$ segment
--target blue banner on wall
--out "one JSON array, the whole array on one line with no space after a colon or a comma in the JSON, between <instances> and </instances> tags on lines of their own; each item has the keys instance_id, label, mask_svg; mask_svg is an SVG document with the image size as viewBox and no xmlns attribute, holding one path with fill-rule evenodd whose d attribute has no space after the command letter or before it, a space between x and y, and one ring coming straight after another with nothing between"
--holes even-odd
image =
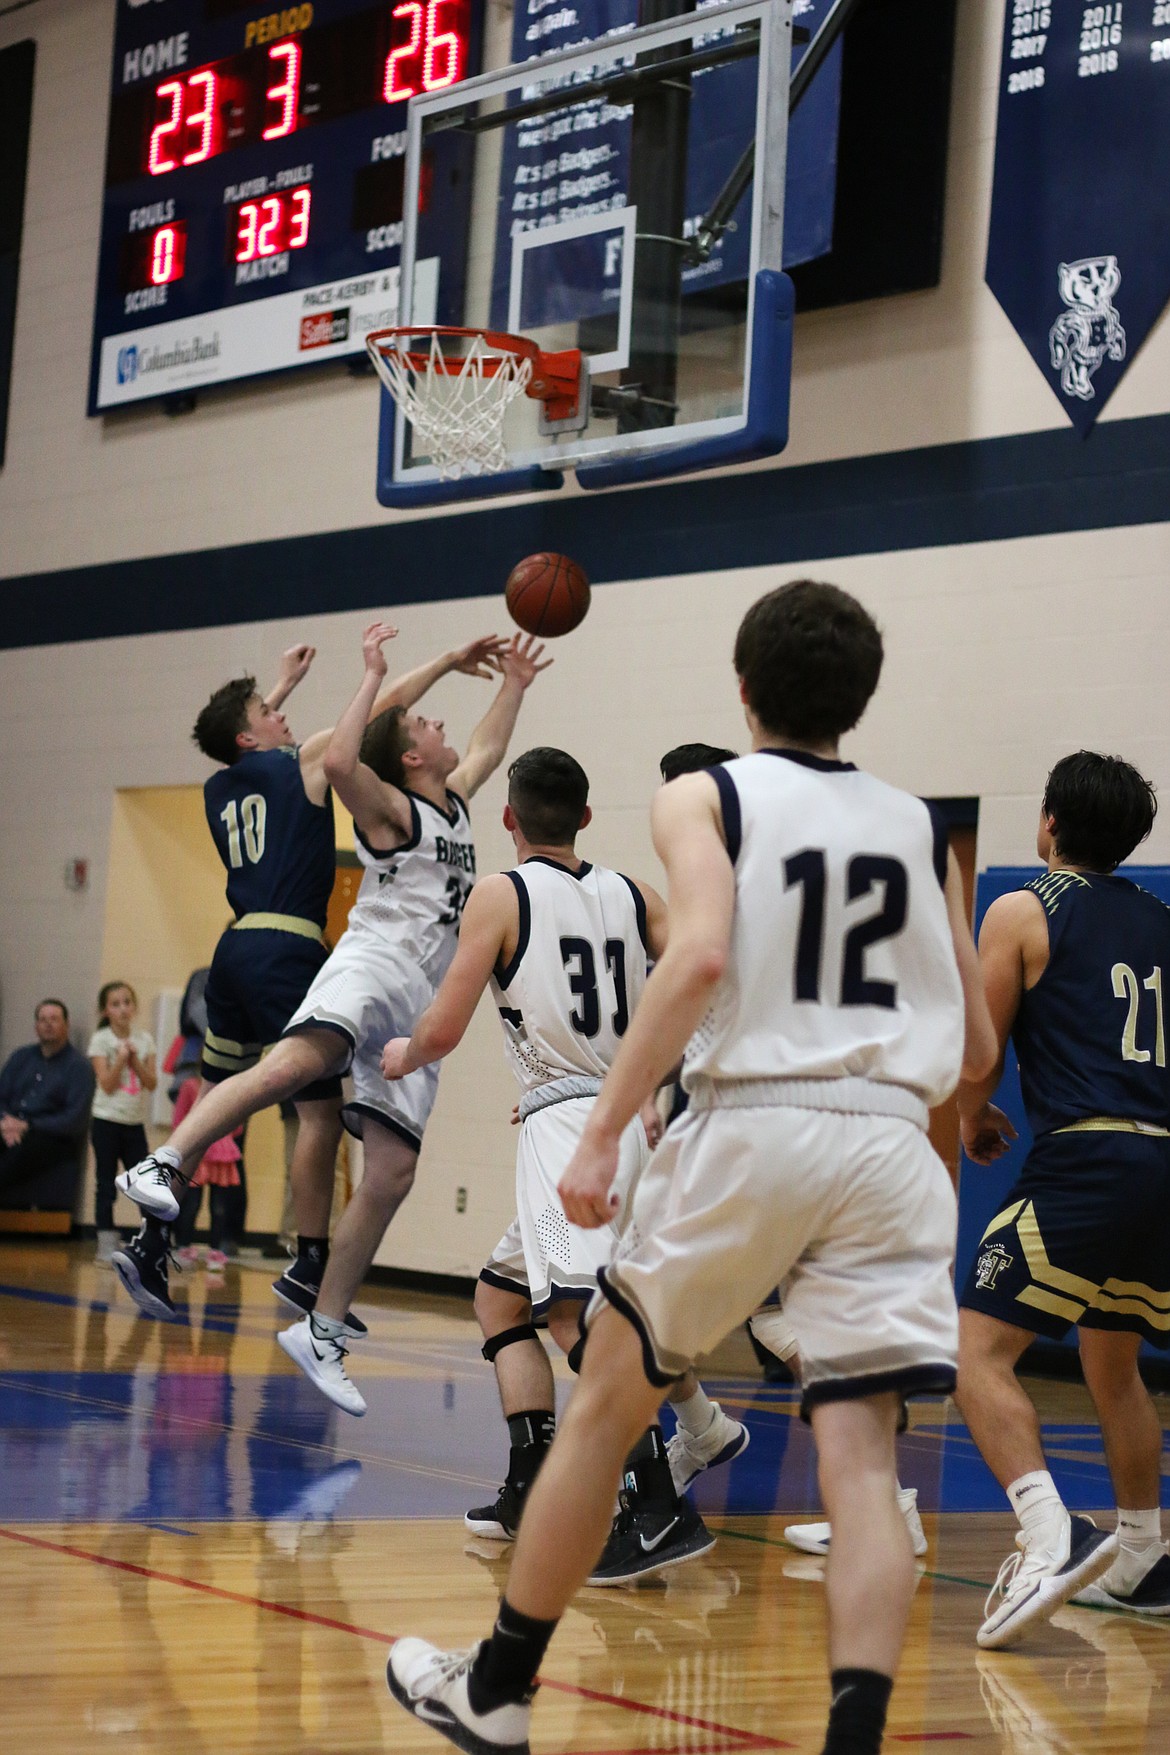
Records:
<instances>
[{"instance_id":1,"label":"blue banner on wall","mask_svg":"<svg viewBox=\"0 0 1170 1755\"><path fill-rule=\"evenodd\" d=\"M1109 4L1069 4L1067 0L1006 0L987 282L1080 433L1088 432L1170 296L1170 0L1118 0Z\"/></svg>"},{"instance_id":2,"label":"blue banner on wall","mask_svg":"<svg viewBox=\"0 0 1170 1755\"><path fill-rule=\"evenodd\" d=\"M551 125L505 129L492 321L506 321L511 240L518 230L538 229L624 205L628 183L630 105L613 105L588 137L587 161L579 175L550 177ZM837 42L794 116L789 133L783 262L787 268L824 254L832 248L842 45ZM710 69L692 77L689 138L703 148L692 152L687 193L688 226L697 222L714 203L749 141L755 112L756 61L752 59ZM522 0L514 14L512 57L516 63L630 29L637 21L637 0ZM709 260L683 271L683 294L746 279L749 271L751 184ZM794 0L794 17L810 35L815 34L832 0ZM579 303L577 317L601 314L612 297L598 285L594 310ZM803 44L794 51L794 69L806 49Z\"/></svg>"}]
</instances>

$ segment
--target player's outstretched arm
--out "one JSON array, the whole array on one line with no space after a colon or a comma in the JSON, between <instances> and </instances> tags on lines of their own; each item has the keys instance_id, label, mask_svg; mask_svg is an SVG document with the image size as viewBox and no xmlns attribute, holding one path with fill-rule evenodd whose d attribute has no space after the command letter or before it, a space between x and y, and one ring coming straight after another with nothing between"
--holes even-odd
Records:
<instances>
[{"instance_id":1,"label":"player's outstretched arm","mask_svg":"<svg viewBox=\"0 0 1170 1755\"><path fill-rule=\"evenodd\" d=\"M371 705L388 669L382 648L397 632L386 623L377 622L366 629L362 638L364 669L361 684L333 730L321 759L324 780L333 787L366 839L377 847L409 835L411 826L410 804L402 792L382 780L360 759L361 743L369 721Z\"/></svg>"},{"instance_id":2,"label":"player's outstretched arm","mask_svg":"<svg viewBox=\"0 0 1170 1755\"><path fill-rule=\"evenodd\" d=\"M437 681L449 674L457 673L490 680L500 672L499 655L508 643L499 636L489 635L477 639L460 648L445 653L395 680L374 702L371 719L394 706L409 708L415 705Z\"/></svg>"},{"instance_id":3,"label":"player's outstretched arm","mask_svg":"<svg viewBox=\"0 0 1170 1755\"><path fill-rule=\"evenodd\" d=\"M974 1162L988 1164L1004 1154L1017 1133L1005 1114L989 1101L1002 1076L1006 1048L1026 985L1030 964L1042 970L1048 951L1047 925L1040 899L1030 893L1018 890L996 900L989 908L979 936L978 972L988 1014L992 1051L982 1071L968 1067L965 1054L963 1074L957 1093L963 1149Z\"/></svg>"},{"instance_id":4,"label":"player's outstretched arm","mask_svg":"<svg viewBox=\"0 0 1170 1755\"><path fill-rule=\"evenodd\" d=\"M441 676L454 672L489 679L500 673L498 654L506 643L498 636L485 636L463 647L444 654L393 682L372 700L368 710L368 722L394 707L410 708ZM310 796L314 796L312 781L317 781L322 798L325 782L320 768L336 728L328 728L307 738L300 746L300 759Z\"/></svg>"},{"instance_id":5,"label":"player's outstretched arm","mask_svg":"<svg viewBox=\"0 0 1170 1755\"><path fill-rule=\"evenodd\" d=\"M270 711L277 710L306 675L316 655L316 648L304 643L288 648L282 656L277 680L264 699L265 707Z\"/></svg>"},{"instance_id":6,"label":"player's outstretched arm","mask_svg":"<svg viewBox=\"0 0 1170 1755\"><path fill-rule=\"evenodd\" d=\"M669 876L670 938L654 970L594 1106L580 1144L560 1182L559 1191L569 1221L588 1228L608 1222L613 1215L609 1189L616 1171L621 1134L641 1105L680 1060L724 972L730 944L735 896L735 873L726 850L717 787L707 774L685 775L657 793L652 810L653 840Z\"/></svg>"},{"instance_id":7,"label":"player's outstretched arm","mask_svg":"<svg viewBox=\"0 0 1170 1755\"><path fill-rule=\"evenodd\" d=\"M517 635L502 648L496 658L504 679L492 705L471 736L466 753L449 780L450 788L465 799L470 799L500 764L506 753L525 693L536 676L553 662L551 658L542 660L544 647L531 636Z\"/></svg>"},{"instance_id":8,"label":"player's outstretched arm","mask_svg":"<svg viewBox=\"0 0 1170 1755\"><path fill-rule=\"evenodd\" d=\"M411 1037L394 1038L384 1047L382 1062L383 1077L393 1081L452 1052L461 1041L497 962L513 953L519 933L519 910L515 888L504 874L494 874L475 884L464 908L456 953L433 1001L420 1018Z\"/></svg>"}]
</instances>

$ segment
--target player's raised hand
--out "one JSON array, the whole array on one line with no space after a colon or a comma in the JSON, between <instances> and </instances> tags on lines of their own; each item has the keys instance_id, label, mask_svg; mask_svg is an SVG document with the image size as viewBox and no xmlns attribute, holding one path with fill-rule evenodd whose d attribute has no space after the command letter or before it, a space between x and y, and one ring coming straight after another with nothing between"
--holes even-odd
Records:
<instances>
[{"instance_id":1,"label":"player's raised hand","mask_svg":"<svg viewBox=\"0 0 1170 1755\"><path fill-rule=\"evenodd\" d=\"M280 670L280 677L290 690L302 680L307 673L316 655L316 648L303 642L289 648L282 655Z\"/></svg>"},{"instance_id":2,"label":"player's raised hand","mask_svg":"<svg viewBox=\"0 0 1170 1755\"><path fill-rule=\"evenodd\" d=\"M539 672L549 667L553 661L551 657L541 661L545 650L544 644L537 641L534 636L517 634L503 646L499 654L500 667L505 677L519 682L525 690Z\"/></svg>"},{"instance_id":3,"label":"player's raised hand","mask_svg":"<svg viewBox=\"0 0 1170 1755\"><path fill-rule=\"evenodd\" d=\"M586 1229L597 1228L613 1220L619 1207L619 1197L611 1189L618 1165L620 1142L616 1141L598 1147L586 1132L558 1184L558 1192L568 1221Z\"/></svg>"},{"instance_id":4,"label":"player's raised hand","mask_svg":"<svg viewBox=\"0 0 1170 1755\"><path fill-rule=\"evenodd\" d=\"M381 1068L383 1076L387 1081L396 1081L406 1076L410 1069L406 1064L406 1054L410 1044L410 1037L400 1037L389 1040L382 1051Z\"/></svg>"},{"instance_id":5,"label":"player's raised hand","mask_svg":"<svg viewBox=\"0 0 1170 1755\"><path fill-rule=\"evenodd\" d=\"M1010 1151L1010 1142L1018 1137L1017 1131L1005 1113L994 1104L987 1102L973 1115L961 1118L960 1128L963 1150L972 1161L981 1165L989 1165Z\"/></svg>"},{"instance_id":6,"label":"player's raised hand","mask_svg":"<svg viewBox=\"0 0 1170 1755\"><path fill-rule=\"evenodd\" d=\"M365 629L362 638L362 647L366 671L380 677L385 677L388 671L387 661L382 651L383 645L397 636L398 629L385 622L375 622Z\"/></svg>"},{"instance_id":7,"label":"player's raised hand","mask_svg":"<svg viewBox=\"0 0 1170 1755\"><path fill-rule=\"evenodd\" d=\"M459 673L489 680L501 671L500 655L507 642L499 635L488 635L472 641L452 654L451 668Z\"/></svg>"}]
</instances>

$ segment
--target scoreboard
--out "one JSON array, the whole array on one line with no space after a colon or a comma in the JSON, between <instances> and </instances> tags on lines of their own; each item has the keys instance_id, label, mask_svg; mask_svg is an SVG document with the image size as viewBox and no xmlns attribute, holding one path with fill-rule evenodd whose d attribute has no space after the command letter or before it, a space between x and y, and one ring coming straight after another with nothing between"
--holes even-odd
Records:
<instances>
[{"instance_id":1,"label":"scoreboard","mask_svg":"<svg viewBox=\"0 0 1170 1755\"><path fill-rule=\"evenodd\" d=\"M416 92L442 89L480 71L484 0L318 0L266 11L251 0L118 0L88 413L363 351L366 333L397 321L407 100ZM415 305L423 321L447 322L461 301L470 210L473 142L455 131L435 138L422 171ZM436 284L441 236L445 285Z\"/></svg>"}]
</instances>

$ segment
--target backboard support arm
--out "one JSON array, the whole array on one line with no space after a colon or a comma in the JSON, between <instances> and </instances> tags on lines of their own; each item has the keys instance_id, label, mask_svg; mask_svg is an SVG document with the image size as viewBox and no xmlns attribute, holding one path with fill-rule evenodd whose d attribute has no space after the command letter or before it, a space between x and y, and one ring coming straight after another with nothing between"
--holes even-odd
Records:
<instances>
[{"instance_id":1,"label":"backboard support arm","mask_svg":"<svg viewBox=\"0 0 1170 1755\"><path fill-rule=\"evenodd\" d=\"M754 176L755 144L754 139L745 149L722 189L688 243L687 260L693 263L706 262L726 228ZM831 50L842 34L861 0L834 0L834 4L823 20L791 80L783 125L786 133L789 119L799 105ZM774 165L773 139L768 135L768 160ZM765 198L770 216L775 203L775 192ZM782 268L782 259L761 264L767 267ZM780 238L783 234L782 189L780 195ZM767 127L771 128L773 117L769 114ZM777 89L772 81L770 89Z\"/></svg>"}]
</instances>

